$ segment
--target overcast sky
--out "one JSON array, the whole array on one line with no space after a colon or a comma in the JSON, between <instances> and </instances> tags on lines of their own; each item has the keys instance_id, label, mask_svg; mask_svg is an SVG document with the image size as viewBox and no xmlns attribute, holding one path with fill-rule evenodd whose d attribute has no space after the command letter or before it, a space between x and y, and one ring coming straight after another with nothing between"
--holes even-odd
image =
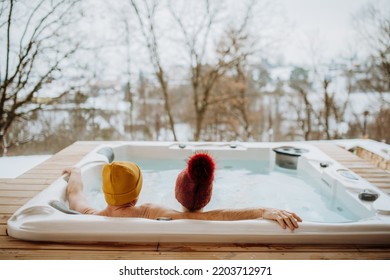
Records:
<instances>
[{"instance_id":1,"label":"overcast sky","mask_svg":"<svg viewBox=\"0 0 390 280\"><path fill-rule=\"evenodd\" d=\"M352 23L351 16L357 12L361 7L370 3L380 2L390 8L390 1L378 0L276 0L279 1L282 9L286 16L292 23L294 27L293 34L287 44L283 48L286 61L300 64L303 61L309 59L307 49L308 41L313 41L322 48L322 53L324 57L336 57L343 53L345 49L354 49L356 40L355 33L352 27Z\"/></svg>"}]
</instances>

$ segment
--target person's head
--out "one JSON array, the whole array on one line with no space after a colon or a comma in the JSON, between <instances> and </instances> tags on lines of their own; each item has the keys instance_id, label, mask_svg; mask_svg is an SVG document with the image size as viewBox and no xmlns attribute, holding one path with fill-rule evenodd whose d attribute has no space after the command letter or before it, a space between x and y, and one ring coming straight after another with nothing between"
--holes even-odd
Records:
<instances>
[{"instance_id":1,"label":"person's head","mask_svg":"<svg viewBox=\"0 0 390 280\"><path fill-rule=\"evenodd\" d=\"M213 159L209 154L201 152L197 152L189 158L187 167L178 174L175 187L175 196L177 200L183 207L186 211L198 211L203 209L210 201L212 194L213 183L214 177L215 163Z\"/></svg>"},{"instance_id":2,"label":"person's head","mask_svg":"<svg viewBox=\"0 0 390 280\"><path fill-rule=\"evenodd\" d=\"M114 162L104 165L102 173L103 192L104 192L105 199L108 205L113 206L119 206L132 203L135 204L137 200L142 187L142 182L143 180L141 171L139 167L135 163L129 162L125 162L117 161L119 162Z\"/></svg>"}]
</instances>

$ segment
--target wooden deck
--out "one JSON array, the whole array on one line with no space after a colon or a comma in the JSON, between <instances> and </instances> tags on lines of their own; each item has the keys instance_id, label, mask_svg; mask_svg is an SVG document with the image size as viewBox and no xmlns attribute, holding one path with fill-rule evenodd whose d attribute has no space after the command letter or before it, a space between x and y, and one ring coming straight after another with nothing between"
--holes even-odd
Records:
<instances>
[{"instance_id":1,"label":"wooden deck","mask_svg":"<svg viewBox=\"0 0 390 280\"><path fill-rule=\"evenodd\" d=\"M6 229L8 219L15 211L32 197L51 184L59 176L64 167L74 165L86 154L102 142L76 142L33 169L15 179L0 179L0 259L107 259L206 259L238 259L242 260L259 259L390 259L390 245L385 246L337 245L298 245L288 244L284 245L266 244L190 244L162 243L140 244L73 244L45 242L31 242L18 240L7 236ZM390 193L390 174L368 162L328 142L317 142L317 146L326 153L388 193Z\"/></svg>"}]
</instances>

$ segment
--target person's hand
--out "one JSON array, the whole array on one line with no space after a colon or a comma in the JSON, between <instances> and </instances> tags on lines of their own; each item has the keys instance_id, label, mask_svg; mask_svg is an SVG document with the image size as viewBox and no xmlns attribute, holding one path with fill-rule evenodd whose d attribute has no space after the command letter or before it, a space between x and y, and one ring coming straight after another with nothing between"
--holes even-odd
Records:
<instances>
[{"instance_id":1,"label":"person's hand","mask_svg":"<svg viewBox=\"0 0 390 280\"><path fill-rule=\"evenodd\" d=\"M67 196L68 198L71 193L75 193L82 192L83 188L81 177L81 172L80 168L76 167L68 167L64 169L62 173L63 175L67 174L68 176L64 178L68 183L67 190Z\"/></svg>"},{"instance_id":2,"label":"person's hand","mask_svg":"<svg viewBox=\"0 0 390 280\"><path fill-rule=\"evenodd\" d=\"M293 231L294 229L299 227L297 222L302 222L302 220L297 214L283 210L271 208L265 208L263 214L263 218L266 219L277 221L282 228L284 229L288 228Z\"/></svg>"},{"instance_id":3,"label":"person's hand","mask_svg":"<svg viewBox=\"0 0 390 280\"><path fill-rule=\"evenodd\" d=\"M67 167L62 171L62 175L67 174L71 174L72 172L76 173L78 172L79 174L80 170L80 169L81 168L77 167L69 166L71 167Z\"/></svg>"}]
</instances>

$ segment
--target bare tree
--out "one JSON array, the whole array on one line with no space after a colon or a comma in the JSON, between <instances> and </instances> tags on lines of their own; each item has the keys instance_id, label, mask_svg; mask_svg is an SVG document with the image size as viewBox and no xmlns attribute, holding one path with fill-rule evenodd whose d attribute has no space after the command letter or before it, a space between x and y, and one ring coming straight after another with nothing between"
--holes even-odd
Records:
<instances>
[{"instance_id":1,"label":"bare tree","mask_svg":"<svg viewBox=\"0 0 390 280\"><path fill-rule=\"evenodd\" d=\"M386 143L390 143L390 131L389 127L390 119L390 108L381 108L377 115L376 114L375 122L372 124L368 125L368 132L371 137L380 141L385 141Z\"/></svg>"},{"instance_id":2,"label":"bare tree","mask_svg":"<svg viewBox=\"0 0 390 280\"><path fill-rule=\"evenodd\" d=\"M137 71L135 69L136 64L134 59L138 54L132 50L136 44L137 27L138 23L136 18L134 18L133 9L132 5L130 1L117 1L114 3L105 1L104 10L107 11L111 11L109 18L112 20L112 29L116 31L111 33L116 35L111 44L106 47L113 48L118 54L118 56L121 60L121 65L116 68L120 69L122 65L121 74L123 75L124 85L124 91L125 101L128 102L128 112L125 129L128 139L135 139L136 133L136 121L137 89L134 82Z\"/></svg>"},{"instance_id":3,"label":"bare tree","mask_svg":"<svg viewBox=\"0 0 390 280\"><path fill-rule=\"evenodd\" d=\"M363 7L356 15L354 19L355 28L360 35L361 42L363 42L369 49L370 57L367 72L367 77L361 85L367 90L381 93L386 92L390 92L390 11L388 7L382 7L370 3Z\"/></svg>"},{"instance_id":4,"label":"bare tree","mask_svg":"<svg viewBox=\"0 0 390 280\"><path fill-rule=\"evenodd\" d=\"M332 81L326 77L325 77L322 82L323 92L323 105L324 103L323 112L323 118L319 119L321 123L322 119L323 119L323 123L326 136L326 139L329 140L331 139L330 124L331 110L333 106L334 102L334 94L329 93L329 85Z\"/></svg>"},{"instance_id":5,"label":"bare tree","mask_svg":"<svg viewBox=\"0 0 390 280\"><path fill-rule=\"evenodd\" d=\"M347 83L346 88L336 87L335 85L339 79L343 79L347 71L340 69L333 78L331 75L322 74L317 69L310 73L314 74L309 77L307 70L297 68L292 71L290 82L290 87L297 92L299 97L298 102L291 102L292 106L297 109L298 121L304 133L304 140L310 140L326 138L327 140L340 138L342 133L346 133L342 126L346 124L345 117L346 111L348 106L351 94L351 86ZM327 70L327 66L323 66Z\"/></svg>"},{"instance_id":6,"label":"bare tree","mask_svg":"<svg viewBox=\"0 0 390 280\"><path fill-rule=\"evenodd\" d=\"M124 15L122 15L121 22L123 23L125 31L124 33L126 53L125 55L126 59L125 58L126 64L126 75L127 81L125 87L125 97L126 101L128 101L130 105L129 112L129 132L131 139L133 136L133 128L134 122L133 118L134 112L134 107L135 103L134 102L133 89L131 81L131 62L132 64L130 48L131 44L130 34L131 36L130 29L130 23L128 17Z\"/></svg>"},{"instance_id":7,"label":"bare tree","mask_svg":"<svg viewBox=\"0 0 390 280\"><path fill-rule=\"evenodd\" d=\"M219 25L219 17L222 7L211 5L210 1L206 0L202 2L203 4L203 13L198 14L196 22L185 22L183 18L170 5L170 11L177 24L182 35L190 67L190 78L192 89L192 98L195 115L195 126L193 139L196 141L200 140L206 116L211 107L217 102L228 102L228 95L216 96L214 89L217 83L231 70L238 70L236 78L241 80L245 84L244 70L243 68L249 56L255 52L254 48L254 44L249 37L248 26L253 15L252 12L254 0L247 4L247 8L241 23L234 26L227 25L223 30L222 35L218 35L217 30L222 29ZM242 106L240 107L247 135L249 130L249 122L246 113L245 96L241 96ZM215 35L220 37L216 40L217 44L213 46ZM244 88L240 95L245 95L246 91ZM210 52L214 53L214 58L210 58Z\"/></svg>"},{"instance_id":8,"label":"bare tree","mask_svg":"<svg viewBox=\"0 0 390 280\"><path fill-rule=\"evenodd\" d=\"M311 88L311 83L309 79L308 71L302 68L297 67L291 72L290 81L290 87L298 93L299 98L298 105L300 107L293 106L293 108L297 108L297 123L301 128L303 132L305 141L312 139L312 135L313 125L312 123L313 119L313 106L312 102L309 97L309 95ZM301 106L303 106L303 117L301 114Z\"/></svg>"},{"instance_id":9,"label":"bare tree","mask_svg":"<svg viewBox=\"0 0 390 280\"><path fill-rule=\"evenodd\" d=\"M358 84L360 88L369 93L377 93L381 101L381 106L378 112L371 112L370 117L376 121L368 126L368 130L364 133L368 132L373 139L389 141L388 131L390 131L388 119L390 107L390 101L384 96L389 94L390 90L390 10L387 5L381 6L381 2L377 2L376 4L370 3L365 6L355 15L354 20L355 28L360 36L359 41L360 45L368 47L368 57L359 69L361 75L365 76L359 79Z\"/></svg>"},{"instance_id":10,"label":"bare tree","mask_svg":"<svg viewBox=\"0 0 390 280\"><path fill-rule=\"evenodd\" d=\"M2 45L0 53L1 58L0 73L0 147L4 155L10 146L17 142L17 135L13 135L13 138L7 137L10 130L15 122L26 120L34 112L42 108L38 97L45 87L63 75L62 68L71 56L75 54L77 46L66 33L70 24L77 19L75 15L77 1L65 0L49 1L45 0L37 1L20 1L10 0L1 2L0 13L0 44ZM65 94L71 90L66 87L57 93L58 96Z\"/></svg>"},{"instance_id":11,"label":"bare tree","mask_svg":"<svg viewBox=\"0 0 390 280\"><path fill-rule=\"evenodd\" d=\"M175 130L175 124L171 107L170 100L168 81L167 76L166 78L167 73L164 69L161 57L161 50L159 44L157 30L156 19L156 15L158 7L158 0L148 1L146 0L142 1L143 5L143 9L141 9L139 4L135 0L131 0L132 6L136 14L139 24L141 32L145 40L146 47L149 54L149 58L154 70L154 73L160 85L161 91L163 96L164 102L165 111L168 117L169 125L173 135L174 141L177 141L177 136Z\"/></svg>"},{"instance_id":12,"label":"bare tree","mask_svg":"<svg viewBox=\"0 0 390 280\"><path fill-rule=\"evenodd\" d=\"M345 123L345 116L346 110L350 100L351 88L349 84L347 84L345 90L331 88L332 83L335 82L330 75L326 75L321 79L322 101L322 106L320 110L320 114L317 114L318 120L318 124L323 127L323 131L327 140L333 139L337 139L341 137L340 125ZM334 79L343 78L345 75L345 71L340 71Z\"/></svg>"},{"instance_id":13,"label":"bare tree","mask_svg":"<svg viewBox=\"0 0 390 280\"><path fill-rule=\"evenodd\" d=\"M209 109L206 115L209 120L204 122L205 125L211 125L215 126L215 133L219 134L219 141L226 140L237 140L246 141L252 138L252 128L255 124L253 121L253 116L254 114L251 109L251 101L255 100L255 95L249 89L249 87L247 62L244 58L241 60L237 60L235 65L232 65L229 70L229 74L225 73L215 84L209 103Z\"/></svg>"},{"instance_id":14,"label":"bare tree","mask_svg":"<svg viewBox=\"0 0 390 280\"><path fill-rule=\"evenodd\" d=\"M203 122L209 103L212 87L220 76L223 75L220 70L205 63L210 34L216 22L217 9L211 9L210 2L208 1L204 1L205 7L205 11L203 15L199 15L200 21L197 27L190 30L185 24L182 18L173 10L172 6L170 6L170 11L178 25L184 39L185 48L188 52L190 65L190 74L192 89L193 104L195 111L195 123L194 140L199 141Z\"/></svg>"},{"instance_id":15,"label":"bare tree","mask_svg":"<svg viewBox=\"0 0 390 280\"><path fill-rule=\"evenodd\" d=\"M239 114L239 118L241 125L240 125L243 129L243 142L251 138L251 124L249 116L248 107L248 100L249 102L248 93L247 69L245 67L245 61L239 61L235 67L236 71L235 80L239 86L237 90L239 97L236 102L235 107Z\"/></svg>"}]
</instances>

